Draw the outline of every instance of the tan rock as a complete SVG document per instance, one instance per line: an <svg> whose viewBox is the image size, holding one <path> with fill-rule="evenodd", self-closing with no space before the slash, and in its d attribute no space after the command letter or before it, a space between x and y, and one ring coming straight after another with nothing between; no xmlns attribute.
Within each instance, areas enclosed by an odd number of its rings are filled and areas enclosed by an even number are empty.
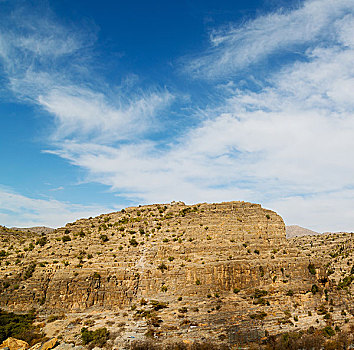
<svg viewBox="0 0 354 350"><path fill-rule="evenodd" d="M42 343L38 342L40 343L37 343L30 348L29 350L38 350L42 345Z"/></svg>
<svg viewBox="0 0 354 350"><path fill-rule="evenodd" d="M7 347L11 350L18 350L27 349L30 347L28 343L22 340L21 340L14 338L10 337L4 341L0 346L0 348L4 348Z"/></svg>
<svg viewBox="0 0 354 350"><path fill-rule="evenodd" d="M47 350L51 349L57 344L58 340L55 336L54 338L51 339L42 344L42 347L41 345L40 350Z"/></svg>

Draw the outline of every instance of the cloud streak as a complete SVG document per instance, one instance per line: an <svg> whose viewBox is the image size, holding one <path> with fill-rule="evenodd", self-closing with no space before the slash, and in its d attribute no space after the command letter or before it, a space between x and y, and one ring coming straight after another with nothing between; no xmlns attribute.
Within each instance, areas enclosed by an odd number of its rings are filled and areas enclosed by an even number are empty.
<svg viewBox="0 0 354 350"><path fill-rule="evenodd" d="M61 226L65 223L70 221L74 221L82 217L94 216L111 211L113 208L107 208L97 205L85 205L68 203L59 201L52 199L36 199L21 195L7 188L0 188L0 222L5 223L9 227L28 227L46 225L53 228Z"/></svg>
<svg viewBox="0 0 354 350"><path fill-rule="evenodd" d="M228 27L213 31L210 37L210 47L207 52L187 63L186 70L199 78L215 79L226 78L238 73L242 70L281 53L294 52L302 52L304 48L318 44L319 41L324 42L336 40L338 34L336 30L338 26L342 31L342 25L337 22L338 18L342 18L349 13L353 14L353 0L340 0L335 2L328 0L313 0L303 2L299 8L291 10L280 10L275 13L263 15L240 25L232 25ZM352 40L349 34L346 40Z"/></svg>
<svg viewBox="0 0 354 350"><path fill-rule="evenodd" d="M90 139L97 138L98 142L112 143L125 139L137 138L140 134L152 129L156 116L173 101L173 96L165 89L151 88L144 91L138 88L136 93L125 93L123 88L118 85L110 86L97 75L93 69L94 59L91 52L93 44L96 40L95 28L77 28L73 26L64 26L54 19L54 15L49 11L42 17L30 14L23 8L17 10L3 22L0 28L0 56L7 79L9 88L19 100L32 103L47 111L49 116L53 116L56 126L56 130L51 136L54 141L72 138ZM115 95L112 91L118 91Z"/></svg>
<svg viewBox="0 0 354 350"><path fill-rule="evenodd" d="M54 136L55 140L71 137L87 139L87 137L94 138L100 143L108 143L126 139L131 139L153 128L152 124L155 117L158 112L169 105L173 97L169 92L154 92L139 96L126 103L111 103L104 94L85 89L81 89L73 86L50 90L48 94L38 96L38 102L46 111L55 116L58 127Z"/></svg>

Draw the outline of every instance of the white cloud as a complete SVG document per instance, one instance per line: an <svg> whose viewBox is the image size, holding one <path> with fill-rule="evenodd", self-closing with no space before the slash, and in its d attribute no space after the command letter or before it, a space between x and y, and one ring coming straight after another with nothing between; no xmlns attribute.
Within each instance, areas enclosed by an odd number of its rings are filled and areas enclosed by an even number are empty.
<svg viewBox="0 0 354 350"><path fill-rule="evenodd" d="M68 222L77 220L78 218L94 216L112 211L114 209L104 207L97 205L85 206L85 205L62 202L52 199L37 199L24 196L5 188L0 188L0 223L9 227L22 227L43 226L54 227L52 228L63 226Z"/></svg>
<svg viewBox="0 0 354 350"><path fill-rule="evenodd" d="M348 14L341 19L335 22L338 37L342 44L349 47L354 48L354 19L353 14Z"/></svg>
<svg viewBox="0 0 354 350"><path fill-rule="evenodd" d="M73 86L51 90L48 94L39 96L38 103L50 113L56 117L58 128L55 135L56 139L61 138L66 138L73 135L76 137L90 135L102 142L110 142L128 138L135 138L141 133L148 129L152 129L153 120L157 112L167 106L172 99L172 95L167 92L156 92L140 96L126 103L116 103L117 105L109 102L104 94L85 89L86 90ZM117 100L121 97L117 96Z"/></svg>
<svg viewBox="0 0 354 350"><path fill-rule="evenodd" d="M354 198L354 191L351 189L344 189L339 191L315 194L308 196L290 196L286 198L273 199L265 204L271 208L277 208L278 212L289 225L296 224L312 229L318 232L341 232L346 231L353 232Z"/></svg>
<svg viewBox="0 0 354 350"><path fill-rule="evenodd" d="M168 151L158 151L158 144L150 142L122 146L118 148L114 147L102 146L95 144L79 144L71 142L63 145L62 150L52 152L87 170L89 174L89 180L103 183L112 187L113 190L139 203L169 202L173 200L181 200L191 203L201 201L207 201L211 202L250 197L252 191L235 186L231 188L227 182L228 174L221 175L223 171L229 170L228 165L221 159L210 159L204 154L182 145L173 147ZM224 183L224 188L220 185Z"/></svg>
<svg viewBox="0 0 354 350"><path fill-rule="evenodd" d="M350 34L352 29L351 18L345 16L354 12L354 0L339 0L334 2L330 0L313 0L303 2L299 8L294 10L284 10L261 16L237 26L231 26L213 32L210 37L211 47L207 52L187 63L186 69L198 77L211 79L218 78L227 78L231 75L272 55L280 52L301 50L304 45L312 45L320 41L325 42L335 40L337 34L337 26L339 26L339 34L343 40L352 40ZM346 29L337 21L344 17L347 24Z"/></svg>
<svg viewBox="0 0 354 350"><path fill-rule="evenodd" d="M165 89L150 88L145 91L136 88L136 93L126 93L124 89L131 91L134 86L128 86L138 82L138 77L131 75L123 79L123 86L109 86L94 72L90 50L96 39L95 34L95 28L77 28L73 26L64 26L54 19L49 10L45 10L43 16L34 15L20 8L0 23L0 56L10 89L20 101L26 101L36 104L53 116L56 124L56 130L51 136L55 141L68 138L95 139L99 142L110 143L125 139L136 139L145 131L159 128L155 120L157 115L172 102L174 96ZM112 91L118 91L115 95Z"/></svg>

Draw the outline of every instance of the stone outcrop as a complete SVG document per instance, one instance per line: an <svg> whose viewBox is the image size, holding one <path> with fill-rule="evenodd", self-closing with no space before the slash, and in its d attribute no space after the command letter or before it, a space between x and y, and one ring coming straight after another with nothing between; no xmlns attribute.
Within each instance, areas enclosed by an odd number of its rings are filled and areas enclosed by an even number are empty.
<svg viewBox="0 0 354 350"><path fill-rule="evenodd" d="M24 350L29 348L30 347L28 343L22 340L17 339L12 337L8 337L0 346L0 349L6 348L10 350Z"/></svg>
<svg viewBox="0 0 354 350"><path fill-rule="evenodd" d="M152 329L160 338L165 335L191 338L205 336L218 340L233 341L248 335L253 328L255 337L278 333L294 327L305 330L317 320L321 327L328 322L316 312L318 308L332 309L331 320L344 327L352 322L354 311L351 290L353 235L349 234L302 237L286 240L284 222L279 215L258 205L244 202L206 203L189 206L179 201L169 204L134 207L93 218L78 220L45 235L35 234L1 233L0 306L10 311L22 311L36 308L43 317L63 313L67 316L48 324L45 329L51 335L59 333L65 336L64 329L69 329L72 335L79 333L83 325L106 326L123 337L137 337Z"/></svg>

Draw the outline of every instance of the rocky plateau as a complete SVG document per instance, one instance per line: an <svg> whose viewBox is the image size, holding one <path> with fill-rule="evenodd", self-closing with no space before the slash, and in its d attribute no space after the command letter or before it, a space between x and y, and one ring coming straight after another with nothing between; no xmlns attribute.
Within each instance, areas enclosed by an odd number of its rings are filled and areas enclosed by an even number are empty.
<svg viewBox="0 0 354 350"><path fill-rule="evenodd" d="M257 204L239 202L187 205L181 202L132 207L93 218L81 219L57 229L36 231L0 228L0 306L3 310L22 313L33 309L37 311L37 323L48 338L55 337L64 343L81 345L80 333L83 327L93 330L105 327L111 335L106 346L117 349L129 349L133 342L149 339L160 342L181 342L186 345L201 340L232 347L259 342L277 334L329 327L337 332L352 332L354 328L353 282L354 278L353 247L354 233L344 233L300 236L287 239L285 225L280 215Z"/></svg>

